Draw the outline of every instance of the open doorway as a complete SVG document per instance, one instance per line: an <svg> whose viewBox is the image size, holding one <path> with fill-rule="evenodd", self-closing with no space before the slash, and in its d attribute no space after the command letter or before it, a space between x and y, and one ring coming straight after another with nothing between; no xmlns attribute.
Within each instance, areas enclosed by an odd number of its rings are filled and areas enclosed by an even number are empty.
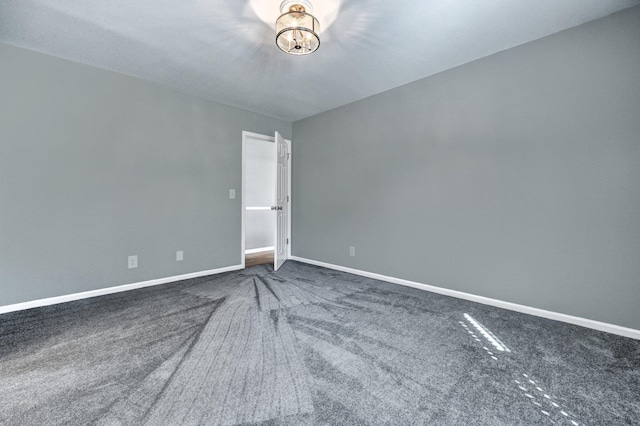
<svg viewBox="0 0 640 426"><path fill-rule="evenodd" d="M284 176L282 172L282 157L278 155L282 150L278 150L275 137L246 132L242 133L242 163L242 266L247 267L263 264L274 264L274 257L282 263L282 249L286 250L285 260L290 252L290 166L290 155L286 154L286 166ZM285 180L286 196L278 199L277 193L282 191L283 178ZM285 139L283 148L290 154L291 142ZM281 136L276 135L279 139L282 144ZM283 224L283 215L286 219Z"/></svg>

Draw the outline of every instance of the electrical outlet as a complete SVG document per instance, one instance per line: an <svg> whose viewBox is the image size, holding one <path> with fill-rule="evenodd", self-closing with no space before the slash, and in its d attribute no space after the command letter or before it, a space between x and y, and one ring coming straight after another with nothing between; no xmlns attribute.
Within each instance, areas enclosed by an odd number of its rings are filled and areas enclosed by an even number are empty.
<svg viewBox="0 0 640 426"><path fill-rule="evenodd" d="M133 255L128 257L128 268L130 269L137 268L138 266L138 257L137 255Z"/></svg>
<svg viewBox="0 0 640 426"><path fill-rule="evenodd" d="M184 259L184 253L181 249L180 251L176 251L176 261L183 261Z"/></svg>
<svg viewBox="0 0 640 426"><path fill-rule="evenodd" d="M355 257L355 248L354 246L350 246L349 249L349 253L351 257Z"/></svg>

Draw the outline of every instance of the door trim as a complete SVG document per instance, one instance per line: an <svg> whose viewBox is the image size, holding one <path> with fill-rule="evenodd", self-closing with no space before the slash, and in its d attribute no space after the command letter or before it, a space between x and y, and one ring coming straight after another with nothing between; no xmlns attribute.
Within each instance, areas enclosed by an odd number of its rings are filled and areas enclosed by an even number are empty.
<svg viewBox="0 0 640 426"><path fill-rule="evenodd" d="M241 174L241 260L240 264L242 269L245 269L245 182L245 142L248 138L260 140L267 142L275 143L275 137L246 131L242 131ZM288 161L288 185L287 196L289 197L289 201L287 204L287 230L289 241L287 249L288 257L291 258L291 248L292 244L291 229L291 206L292 202L291 193L291 183L292 141L288 139L285 139L290 155Z"/></svg>

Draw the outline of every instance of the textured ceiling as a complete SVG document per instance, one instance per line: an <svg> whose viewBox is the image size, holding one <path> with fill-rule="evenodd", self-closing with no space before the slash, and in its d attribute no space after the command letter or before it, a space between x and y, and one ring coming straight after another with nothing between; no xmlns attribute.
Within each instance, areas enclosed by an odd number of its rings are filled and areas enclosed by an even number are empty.
<svg viewBox="0 0 640 426"><path fill-rule="evenodd" d="M321 26L332 21L331 26L322 30L320 50L310 56L294 57L282 52L275 46L273 24L267 24L270 8L277 17L279 0L0 0L0 40L10 44L157 82L200 97L290 121L294 121L366 97L491 54L580 24L638 4L640 0L314 0Z"/></svg>

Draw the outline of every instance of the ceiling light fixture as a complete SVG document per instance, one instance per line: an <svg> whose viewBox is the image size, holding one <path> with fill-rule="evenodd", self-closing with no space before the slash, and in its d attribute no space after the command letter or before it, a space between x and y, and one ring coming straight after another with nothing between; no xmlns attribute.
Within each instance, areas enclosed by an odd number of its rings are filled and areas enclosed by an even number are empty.
<svg viewBox="0 0 640 426"><path fill-rule="evenodd" d="M280 7L282 14L276 21L276 43L279 48L285 52L294 55L304 55L312 53L317 50L320 44L320 40L318 35L320 28L318 20L312 15L313 8L310 2L306 0L284 0Z"/></svg>

